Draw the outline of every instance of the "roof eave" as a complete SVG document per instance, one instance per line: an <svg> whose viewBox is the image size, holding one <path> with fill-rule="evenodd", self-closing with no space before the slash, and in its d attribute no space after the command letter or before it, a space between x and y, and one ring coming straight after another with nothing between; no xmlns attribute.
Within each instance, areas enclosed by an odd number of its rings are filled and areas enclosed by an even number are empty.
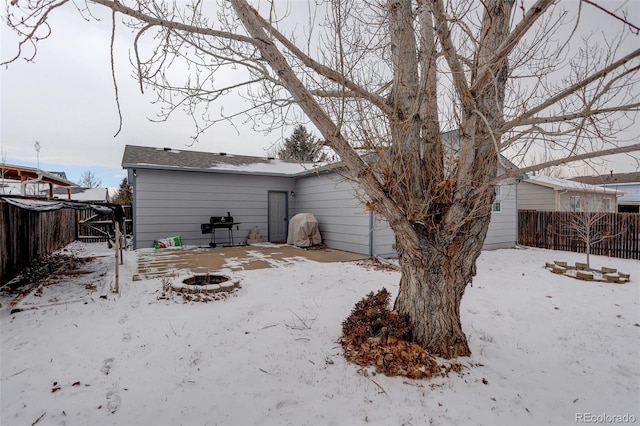
<svg viewBox="0 0 640 426"><path fill-rule="evenodd" d="M549 188L558 191L588 192L589 193L608 195L613 195L620 196L620 194L624 195L624 192L623 192L602 187L598 188L578 188L566 186L556 185L548 182L544 182L538 181L532 178L529 178L523 182L525 182Z"/></svg>
<svg viewBox="0 0 640 426"><path fill-rule="evenodd" d="M197 172L211 173L232 174L237 174L259 176L288 177L294 177L295 173L270 172L266 171L236 170L230 169L208 168L196 168L180 166L156 165L148 164L126 163L122 163L122 169L139 169L162 170Z"/></svg>

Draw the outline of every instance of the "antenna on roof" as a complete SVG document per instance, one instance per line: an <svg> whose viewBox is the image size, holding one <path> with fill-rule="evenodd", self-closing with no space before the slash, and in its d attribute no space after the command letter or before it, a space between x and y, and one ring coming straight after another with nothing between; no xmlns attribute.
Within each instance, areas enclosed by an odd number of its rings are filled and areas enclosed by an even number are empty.
<svg viewBox="0 0 640 426"><path fill-rule="evenodd" d="M39 170L39 152L41 147L40 143L36 140L34 146L37 156L37 167Z"/></svg>

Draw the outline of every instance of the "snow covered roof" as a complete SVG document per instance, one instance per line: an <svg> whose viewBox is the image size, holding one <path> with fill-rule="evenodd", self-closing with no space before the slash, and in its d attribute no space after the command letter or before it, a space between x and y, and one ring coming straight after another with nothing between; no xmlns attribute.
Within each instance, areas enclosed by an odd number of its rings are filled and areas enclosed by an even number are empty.
<svg viewBox="0 0 640 426"><path fill-rule="evenodd" d="M635 184L640 183L640 172L636 171L637 172L623 173L613 173L594 176L585 176L577 177L570 179L573 181L586 183L596 185L607 185L630 184Z"/></svg>
<svg viewBox="0 0 640 426"><path fill-rule="evenodd" d="M183 170L187 169L195 171L284 176L291 176L315 169L316 165L312 163L306 163L290 162L272 158L257 157L184 150L177 150L169 148L161 148L126 145L122 161L122 167L126 169L137 168Z"/></svg>
<svg viewBox="0 0 640 426"><path fill-rule="evenodd" d="M551 188L555 190L568 190L584 192L594 192L602 194L623 195L623 192L584 183L543 175L530 176L530 174L524 182L530 183Z"/></svg>
<svg viewBox="0 0 640 426"><path fill-rule="evenodd" d="M67 187L77 185L64 177L60 176L60 172L49 172L41 170L37 168L4 163L0 163L0 177L4 180L8 180L21 181L28 180L34 183L47 183L59 186Z"/></svg>
<svg viewBox="0 0 640 426"><path fill-rule="evenodd" d="M70 188L71 194L71 199L78 201L90 201L109 202L110 200L108 193L108 189L104 187L102 188L92 188L74 187ZM66 199L66 189L56 188L53 195L59 198L63 195Z"/></svg>
<svg viewBox="0 0 640 426"><path fill-rule="evenodd" d="M68 208L78 210L86 210L90 209L100 215L108 215L114 212L115 208L114 205L108 205L105 203L99 203L93 204L89 202L83 202L72 200L56 200L32 198L26 197L0 196L3 201L22 209L34 211L53 211Z"/></svg>

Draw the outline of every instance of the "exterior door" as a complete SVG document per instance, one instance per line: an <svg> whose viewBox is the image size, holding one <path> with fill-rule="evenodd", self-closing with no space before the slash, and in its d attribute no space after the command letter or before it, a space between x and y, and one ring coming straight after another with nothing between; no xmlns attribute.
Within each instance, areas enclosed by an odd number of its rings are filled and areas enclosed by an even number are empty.
<svg viewBox="0 0 640 426"><path fill-rule="evenodd" d="M278 243L286 243L288 227L288 219L287 192L282 192L270 191L268 194L268 238L269 242Z"/></svg>

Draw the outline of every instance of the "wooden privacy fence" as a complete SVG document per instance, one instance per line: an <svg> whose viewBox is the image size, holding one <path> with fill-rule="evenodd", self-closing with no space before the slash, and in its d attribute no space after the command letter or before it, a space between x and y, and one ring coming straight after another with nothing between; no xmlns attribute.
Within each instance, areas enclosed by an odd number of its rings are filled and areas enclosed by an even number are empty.
<svg viewBox="0 0 640 426"><path fill-rule="evenodd" d="M109 237L113 240L115 233L114 225L115 215L102 216L98 215L92 210L77 210L76 215L78 224L77 231L77 240L85 242L99 242L106 241ZM132 234L132 210L130 205L122 205L125 215L124 228L120 231L126 235Z"/></svg>
<svg viewBox="0 0 640 426"><path fill-rule="evenodd" d="M589 213L557 212L526 210L518 210L518 244L546 249L584 253L586 248L584 238L579 237L579 234L584 232L576 218L583 219L582 223L589 222L585 220L590 218L593 226L589 231L592 237L603 235L608 236L591 246L590 254L622 258L640 259L640 215L633 213Z"/></svg>
<svg viewBox="0 0 640 426"><path fill-rule="evenodd" d="M19 208L0 199L0 285L8 282L35 259L49 254L76 240L76 218L75 211L68 209L64 209L52 211L33 211Z"/></svg>

